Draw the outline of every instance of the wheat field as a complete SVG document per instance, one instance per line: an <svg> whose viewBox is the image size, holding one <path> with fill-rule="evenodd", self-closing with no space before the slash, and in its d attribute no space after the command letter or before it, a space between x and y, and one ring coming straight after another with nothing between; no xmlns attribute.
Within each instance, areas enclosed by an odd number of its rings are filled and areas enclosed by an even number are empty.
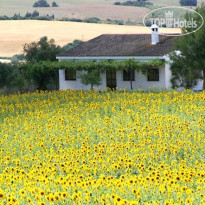
<svg viewBox="0 0 205 205"><path fill-rule="evenodd" d="M76 39L86 41L95 37L102 34L128 34L150 33L150 29L142 26L124 26L118 25L98 24L94 24L71 22L47 21L27 20L22 21L0 21L0 56L7 57L13 56L15 54L20 54L23 50L23 45L26 43L30 43L34 41L38 41L42 36L47 36L54 39L56 43L62 46ZM172 32L180 32L179 30L165 29L164 28L163 32L171 33Z"/></svg>

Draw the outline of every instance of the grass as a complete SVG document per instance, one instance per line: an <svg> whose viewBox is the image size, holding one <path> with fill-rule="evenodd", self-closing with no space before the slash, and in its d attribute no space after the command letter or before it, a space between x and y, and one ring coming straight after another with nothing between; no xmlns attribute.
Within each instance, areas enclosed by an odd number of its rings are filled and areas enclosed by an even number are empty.
<svg viewBox="0 0 205 205"><path fill-rule="evenodd" d="M24 43L29 43L33 41L37 41L43 36L47 36L56 40L56 43L62 46L76 39L86 41L95 37L102 34L118 34L125 33L123 34L138 33L150 33L150 29L142 26L122 26L118 25L98 24L94 24L71 22L47 21L25 20L23 21L0 21L0 56L9 57L22 52ZM167 29L163 29L163 31L168 33L173 32L173 30ZM175 30L175 32L179 32L179 30Z"/></svg>

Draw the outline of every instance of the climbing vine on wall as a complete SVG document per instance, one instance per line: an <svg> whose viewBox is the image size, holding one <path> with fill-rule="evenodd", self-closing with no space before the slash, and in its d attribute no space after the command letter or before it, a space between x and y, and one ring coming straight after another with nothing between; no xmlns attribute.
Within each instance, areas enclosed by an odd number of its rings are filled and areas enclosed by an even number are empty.
<svg viewBox="0 0 205 205"><path fill-rule="evenodd" d="M140 71L144 74L146 74L148 69L150 68L154 68L162 66L165 62L162 60L154 60L146 62L135 61L134 59L127 59L129 60L121 61L63 61L59 62L51 61L43 61L36 63L23 63L18 65L18 67L25 75L29 79L34 83L35 83L38 88L43 90L47 89L47 85L51 82L58 84L58 71L62 69L65 69L69 71L81 70L90 71L96 70L99 72L104 72L107 70L131 70Z"/></svg>

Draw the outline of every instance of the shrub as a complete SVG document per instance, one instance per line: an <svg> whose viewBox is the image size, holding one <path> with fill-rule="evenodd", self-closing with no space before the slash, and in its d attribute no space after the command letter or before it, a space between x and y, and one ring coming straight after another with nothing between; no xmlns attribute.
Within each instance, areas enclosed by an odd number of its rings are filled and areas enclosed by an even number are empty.
<svg viewBox="0 0 205 205"><path fill-rule="evenodd" d="M84 42L80 40L78 40L77 39L72 42L74 43L69 43L62 47L62 50L68 50L76 46L81 44L82 43Z"/></svg>
<svg viewBox="0 0 205 205"><path fill-rule="evenodd" d="M197 6L197 0L180 0L181 7L182 6Z"/></svg>
<svg viewBox="0 0 205 205"><path fill-rule="evenodd" d="M4 15L5 16L0 16L0 20L10 20L10 18L8 16Z"/></svg>
<svg viewBox="0 0 205 205"><path fill-rule="evenodd" d="M47 2L46 0L39 0L33 4L33 7L50 7L50 6Z"/></svg>
<svg viewBox="0 0 205 205"><path fill-rule="evenodd" d="M90 23L99 23L101 20L99 18L95 17L93 17L85 19L85 22Z"/></svg>
<svg viewBox="0 0 205 205"><path fill-rule="evenodd" d="M59 6L55 1L53 2L52 3L52 7L59 7Z"/></svg>
<svg viewBox="0 0 205 205"><path fill-rule="evenodd" d="M127 1L122 3L118 2L115 2L114 5L131 6L135 6L144 7L150 5L154 5L152 3L147 0L136 0L134 1Z"/></svg>
<svg viewBox="0 0 205 205"><path fill-rule="evenodd" d="M121 3L119 2L115 2L114 5L121 5Z"/></svg>
<svg viewBox="0 0 205 205"><path fill-rule="evenodd" d="M14 14L13 16L13 20L21 20L23 18L19 15L21 14Z"/></svg>

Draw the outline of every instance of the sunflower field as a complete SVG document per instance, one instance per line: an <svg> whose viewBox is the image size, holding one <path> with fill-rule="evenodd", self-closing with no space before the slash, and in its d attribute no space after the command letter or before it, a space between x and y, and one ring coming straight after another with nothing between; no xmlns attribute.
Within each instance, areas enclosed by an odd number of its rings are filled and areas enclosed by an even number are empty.
<svg viewBox="0 0 205 205"><path fill-rule="evenodd" d="M67 91L38 92L5 96L0 96L0 205L12 204L59 205L63 204L116 205L147 205L152 204L156 205L187 204L205 204L205 92L196 92L188 91L178 92L174 91L168 92L147 92L107 91L103 92L91 91Z"/></svg>

